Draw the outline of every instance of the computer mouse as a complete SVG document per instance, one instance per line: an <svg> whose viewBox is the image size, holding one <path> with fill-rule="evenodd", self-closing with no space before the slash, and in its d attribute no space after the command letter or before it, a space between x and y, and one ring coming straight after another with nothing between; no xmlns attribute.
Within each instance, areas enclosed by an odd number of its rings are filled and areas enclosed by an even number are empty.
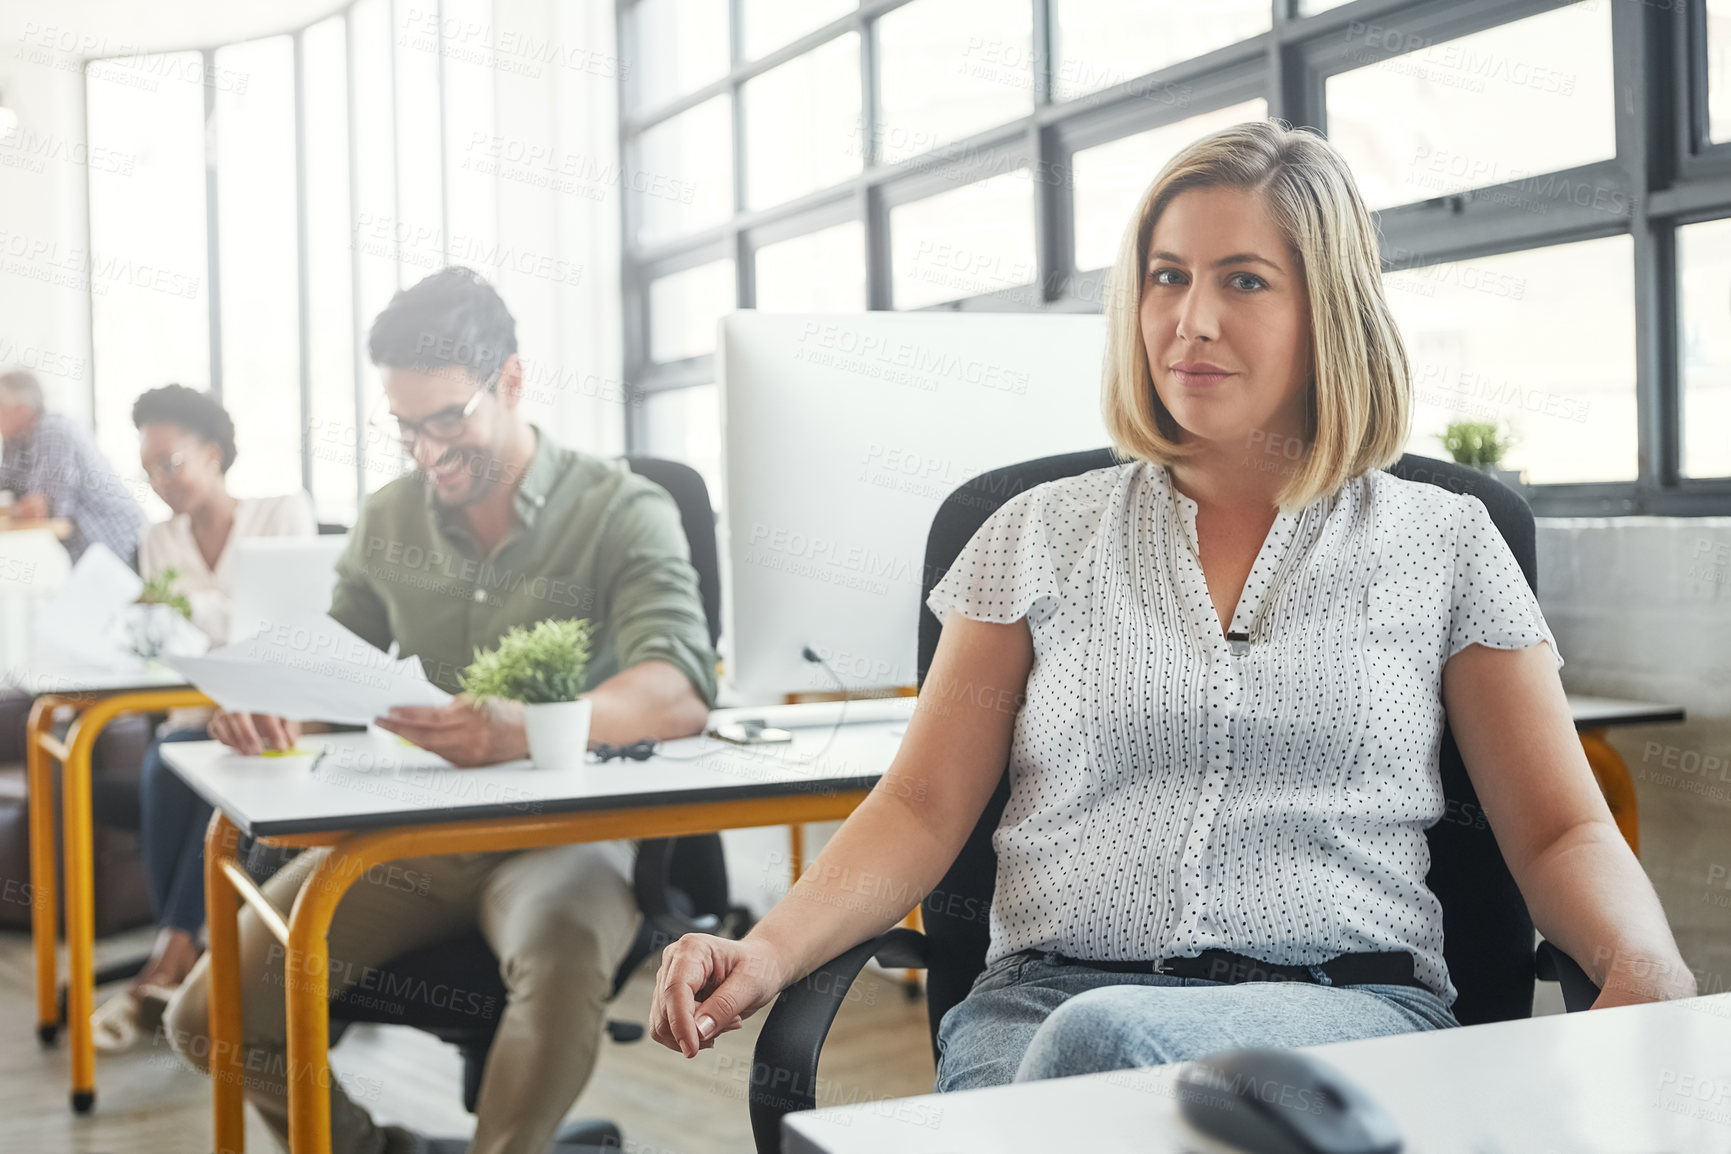
<svg viewBox="0 0 1731 1154"><path fill-rule="evenodd" d="M1325 1061L1295 1051L1266 1048L1244 1048L1217 1052L1190 1063L1175 1079L1182 1117L1201 1132L1251 1154L1395 1154L1404 1146L1397 1127L1387 1111Z"/></svg>

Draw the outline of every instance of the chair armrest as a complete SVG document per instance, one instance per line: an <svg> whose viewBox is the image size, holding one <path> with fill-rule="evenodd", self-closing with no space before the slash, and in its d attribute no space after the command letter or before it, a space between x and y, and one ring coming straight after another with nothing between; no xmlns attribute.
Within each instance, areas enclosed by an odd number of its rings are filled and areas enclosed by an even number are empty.
<svg viewBox="0 0 1731 1154"><path fill-rule="evenodd" d="M773 1005L757 1041L749 1086L749 1110L757 1154L781 1154L781 1119L788 1113L815 1108L816 1069L826 1036L855 979L871 957L890 967L925 968L927 939L920 933L899 927L847 951L784 990Z"/></svg>
<svg viewBox="0 0 1731 1154"><path fill-rule="evenodd" d="M1536 975L1540 981L1556 981L1560 983L1566 1010L1572 1012L1589 1009L1601 992L1580 965L1569 955L1548 941L1541 939L1538 945L1535 960Z"/></svg>

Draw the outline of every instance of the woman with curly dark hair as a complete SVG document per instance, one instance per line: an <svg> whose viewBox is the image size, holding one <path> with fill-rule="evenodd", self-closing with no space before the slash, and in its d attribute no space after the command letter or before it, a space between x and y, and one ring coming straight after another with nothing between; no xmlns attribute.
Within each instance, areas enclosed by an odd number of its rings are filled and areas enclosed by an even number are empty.
<svg viewBox="0 0 1731 1154"><path fill-rule="evenodd" d="M171 517L150 527L138 552L140 574L146 579L170 577L171 592L183 594L190 605L192 622L217 646L227 642L232 604L227 570L234 540L247 537L310 536L318 531L309 496L303 491L266 498L239 498L229 492L225 477L236 456L234 423L221 404L209 394L173 383L142 393L131 413L140 435L141 462L153 491L169 506ZM107 1049L126 1049L140 1037L141 1014L154 1015L191 969L199 954L198 935L204 921L202 848L211 809L167 769L158 752L162 740L205 740L207 710L184 710L173 713L144 757L141 787L141 842L160 930L152 954L127 997L114 999L95 1012L96 1038Z"/></svg>

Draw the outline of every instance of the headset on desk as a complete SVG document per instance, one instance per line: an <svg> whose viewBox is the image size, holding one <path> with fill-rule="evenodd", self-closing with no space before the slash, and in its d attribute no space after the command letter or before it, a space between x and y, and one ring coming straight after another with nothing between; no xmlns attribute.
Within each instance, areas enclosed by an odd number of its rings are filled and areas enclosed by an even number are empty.
<svg viewBox="0 0 1731 1154"><path fill-rule="evenodd" d="M616 759L647 760L657 755L662 743L655 738L644 738L630 743L619 745L599 743L593 751L596 761L602 763ZM810 758L812 762L820 761L828 752L845 720L850 694L840 676L812 647L806 645L802 655L806 660L820 665L828 673L842 695L841 706L823 747ZM708 735L742 744L777 743L791 741L791 734L769 728L761 720L749 720L739 723L745 732L743 741L736 737L723 735L713 728L706 731ZM663 759L680 761L695 760L703 754L676 757L662 753Z"/></svg>

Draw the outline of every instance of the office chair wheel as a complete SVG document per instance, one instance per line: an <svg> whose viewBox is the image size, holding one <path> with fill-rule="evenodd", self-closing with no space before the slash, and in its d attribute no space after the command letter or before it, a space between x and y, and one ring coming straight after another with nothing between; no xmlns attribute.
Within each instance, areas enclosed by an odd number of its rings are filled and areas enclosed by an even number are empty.
<svg viewBox="0 0 1731 1154"><path fill-rule="evenodd" d="M55 1046L60 1025L57 1021L56 1023L38 1024L37 1029L37 1035L40 1047L50 1049Z"/></svg>
<svg viewBox="0 0 1731 1154"><path fill-rule="evenodd" d="M70 1097L73 1111L79 1115L88 1115L93 1109L95 1098L95 1090L74 1090Z"/></svg>
<svg viewBox="0 0 1731 1154"><path fill-rule="evenodd" d="M617 1020L609 1020L606 1024L606 1030L610 1038L617 1043L626 1043L639 1041L644 1037L645 1027L640 1023Z"/></svg>
<svg viewBox="0 0 1731 1154"><path fill-rule="evenodd" d="M551 1154L555 1154L568 1148L581 1148L591 1150L620 1148L623 1144L622 1134L618 1126L611 1122L593 1119L584 1119L566 1124L556 1133Z"/></svg>

